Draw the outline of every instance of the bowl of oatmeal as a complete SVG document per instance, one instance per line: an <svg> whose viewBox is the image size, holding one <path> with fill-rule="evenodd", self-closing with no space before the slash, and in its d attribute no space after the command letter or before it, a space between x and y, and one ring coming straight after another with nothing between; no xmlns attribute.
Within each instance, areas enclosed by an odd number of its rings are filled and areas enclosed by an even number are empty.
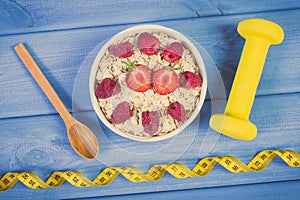
<svg viewBox="0 0 300 200"><path fill-rule="evenodd" d="M97 115L102 122L106 126L115 133L126 138L138 141L149 142L159 141L173 137L185 129L198 115L205 99L207 87L207 76L203 60L197 49L191 41L182 34L172 29L158 25L139 25L124 30L115 35L103 45L96 57L91 68L89 83L90 96L93 107Z"/></svg>

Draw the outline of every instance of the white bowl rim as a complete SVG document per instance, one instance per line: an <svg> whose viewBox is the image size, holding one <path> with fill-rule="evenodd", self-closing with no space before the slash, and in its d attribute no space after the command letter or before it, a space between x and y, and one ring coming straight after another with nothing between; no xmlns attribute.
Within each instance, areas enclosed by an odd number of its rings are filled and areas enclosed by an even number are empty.
<svg viewBox="0 0 300 200"><path fill-rule="evenodd" d="M126 138L131 139L136 141L147 142L153 142L168 139L180 133L192 123L198 115L202 107L205 100L207 89L207 76L204 63L202 58L198 50L192 42L185 36L181 33L173 29L164 26L153 24L146 24L142 25L139 25L128 28L118 33L111 38L102 46L95 59L92 65L90 73L89 84L89 88L90 98L94 109L97 115L105 126L115 133ZM182 42L192 53L199 68L203 81L201 88L200 98L196 107L191 116L182 124L176 129L167 134L161 136L153 137L149 137L137 136L130 134L124 133L109 122L101 110L96 97L95 92L96 75L98 70L98 65L106 50L110 46L115 42L129 35L137 34L142 32L163 32L169 35Z"/></svg>

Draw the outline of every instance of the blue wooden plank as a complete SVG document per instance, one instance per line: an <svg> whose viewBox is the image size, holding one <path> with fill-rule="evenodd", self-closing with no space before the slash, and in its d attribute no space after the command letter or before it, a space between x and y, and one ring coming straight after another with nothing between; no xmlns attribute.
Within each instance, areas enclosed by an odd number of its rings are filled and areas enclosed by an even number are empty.
<svg viewBox="0 0 300 200"><path fill-rule="evenodd" d="M90 27L95 26L135 23L149 22L178 19L193 18L242 13L260 12L269 11L289 9L296 9L300 7L299 1L287 0L266 1L262 2L258 0L250 1L237 0L231 1L222 1L214 0L210 1L204 0L199 1L191 0L178 0L174 1L168 0L162 1L158 0L144 1L135 0L95 1L97 0L89 1L78 0L74 1L61 1L57 0L53 1L32 1L20 0L15 3L8 0L2 2L6 3L10 7L14 5L30 15L21 20L17 20L21 18L20 13L16 9L12 9L12 12L8 12L8 6L1 6L0 21L4 28L0 29L0 34L31 32ZM26 25L26 21L31 23L33 20L33 26Z"/></svg>
<svg viewBox="0 0 300 200"><path fill-rule="evenodd" d="M1 91L0 106L0 118L55 113L55 111L29 74L11 48L19 42L23 42L27 43L42 69L69 109L71 110L71 102L73 85L75 80L76 74L81 64L92 49L119 31L132 26L130 25L97 28L52 32L35 33L15 36L1 36L2 42L0 48L1 53L0 66L0 85ZM298 65L300 58L299 37L299 23L295 20L289 19L299 19L300 15L298 11L283 11L277 12L236 16L228 16L209 18L161 22L160 24L173 28L181 32L189 37L194 41L196 45L201 44L209 53L215 62L221 72L226 88L227 94L229 92L244 41L241 39L236 31L236 27L239 21L252 17L260 17L275 21L283 27L286 33L285 41L281 44L270 49L257 93L259 95L267 95L272 94L300 92L299 66ZM35 106L31 106L31 102L35 102ZM22 95L22 99L18 98Z"/></svg>
<svg viewBox="0 0 300 200"><path fill-rule="evenodd" d="M0 20L1 28L5 30L16 28L26 28L31 27L35 24L33 24L33 20L30 14L24 10L21 6L14 2L9 0L4 0L0 1Z"/></svg>
<svg viewBox="0 0 300 200"><path fill-rule="evenodd" d="M146 200L155 199L155 198L163 200L166 199L195 199L206 198L210 199L229 198L233 200L242 198L245 199L255 199L259 200L262 199L266 200L277 199L298 199L299 193L299 180L294 182L283 182L267 184L251 185L229 187L213 188L192 190L188 190L174 191L158 193L152 193L140 194L124 196L123 195L111 197L95 198L86 198L89 199L99 199L103 200L112 198L116 200L121 199L129 199L133 200L142 198Z"/></svg>
<svg viewBox="0 0 300 200"><path fill-rule="evenodd" d="M17 4L30 14L33 20L34 24L32 27L22 27L18 26L19 21L10 21L9 23L16 26L3 30L1 30L0 34L28 32L63 29L68 29L81 27L85 27L109 25L129 23L134 23L152 21L156 21L185 18L194 18L200 15L204 16L209 15L215 15L220 14L218 9L205 1L194 1L190 0L186 1L179 0L173 1L169 0L163 1L158 0L150 1L128 0L106 1L85 1L81 0L71 1L61 1L57 0L53 1L37 1L33 2L21 0ZM7 23L5 16L0 16L0 23Z"/></svg>
<svg viewBox="0 0 300 200"><path fill-rule="evenodd" d="M291 0L287 0L283 1L281 0L263 1L257 0L247 1L233 0L229 2L227 1L217 0L212 1L214 2L215 6L217 6L224 15L235 14L255 13L262 12L267 12L281 10L286 10L299 9L300 3L299 1Z"/></svg>
<svg viewBox="0 0 300 200"><path fill-rule="evenodd" d="M116 200L120 199L124 200L128 199L133 200L137 200L141 199L148 200L157 199L164 200L173 199L171 200L194 199L222 199L224 198L233 200L248 199L255 199L259 200L261 199L266 200L283 199L298 199L300 194L299 188L300 186L300 181L299 181L266 183L253 185L245 185L224 187L210 188L194 189L188 190L172 191L156 193L146 193L131 195L127 195L113 196L98 198L86 198L89 199L99 199L103 200L107 199L112 199Z"/></svg>
<svg viewBox="0 0 300 200"><path fill-rule="evenodd" d="M167 153L158 152L154 158L146 153L130 156L130 152L124 155L113 153L115 149L128 146L139 151L149 148L156 149L160 143L147 143L142 145L138 142L127 140L116 135L108 137L114 145L102 144L98 160L87 161L78 156L69 145L64 126L58 115L48 115L46 116L14 118L0 120L2 143L6 145L1 147L0 156L3 163L0 167L1 174L9 171L21 171L26 170L35 172L45 180L54 170L80 170L92 180L105 166L102 157L110 156L111 162L114 166L132 165L138 167L145 172L154 164L171 162ZM278 158L273 161L265 170L255 173L232 174L218 165L207 176L188 179L178 180L168 174L159 181L144 183L131 183L122 177L118 177L116 181L106 187L94 187L82 189L76 188L67 184L55 189L37 191L28 189L20 183L14 188L4 193L0 193L0 197L18 197L15 191L20 194L37 195L41 197L66 198L72 198L140 193L147 192L168 191L181 189L214 187L280 181L296 180L300 178L300 171L289 167ZM256 98L251 119L258 126L258 137L252 141L244 141L234 140L225 136L221 136L208 156L218 156L233 155L247 164L258 151L269 149L289 149L300 152L300 140L297 140L300 121L299 115L300 109L299 93L287 95L281 95L263 96ZM210 105L207 101L202 112L199 130L196 137L190 132L183 132L185 138L193 137L193 141L182 154L182 140L175 142L172 154L181 155L175 162L181 162L191 169L200 158L200 149L203 139L202 133L207 133ZM124 191L125 184L128 188Z"/></svg>

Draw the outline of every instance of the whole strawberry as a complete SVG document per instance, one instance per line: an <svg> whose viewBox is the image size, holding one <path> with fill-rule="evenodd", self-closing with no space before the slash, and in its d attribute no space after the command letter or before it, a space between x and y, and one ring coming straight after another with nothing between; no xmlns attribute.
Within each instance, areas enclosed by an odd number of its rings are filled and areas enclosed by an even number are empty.
<svg viewBox="0 0 300 200"><path fill-rule="evenodd" d="M116 57L121 58L126 58L130 57L133 53L133 49L132 44L128 42L123 42L125 43L122 43L110 46L109 49L109 53Z"/></svg>
<svg viewBox="0 0 300 200"><path fill-rule="evenodd" d="M179 122L183 122L187 119L187 115L185 110L183 106L177 101L172 103L168 106L167 111L167 112L171 117Z"/></svg>
<svg viewBox="0 0 300 200"><path fill-rule="evenodd" d="M180 74L180 86L187 89L191 89L196 87L201 86L203 81L201 76L200 75L189 71L186 71Z"/></svg>
<svg viewBox="0 0 300 200"><path fill-rule="evenodd" d="M137 40L138 46L141 51L142 52L147 55L153 55L155 54L159 51L160 47L160 42L156 37L149 33L145 32L142 32L138 37L138 42Z"/></svg>
<svg viewBox="0 0 300 200"><path fill-rule="evenodd" d="M158 130L159 126L159 119L160 121L159 112L157 111L146 111L142 112L142 124L144 128L144 131L150 134L150 135L154 135Z"/></svg>
<svg viewBox="0 0 300 200"><path fill-rule="evenodd" d="M137 92L144 92L151 88L152 88L151 75L151 70L146 66L138 64L135 61L133 62L128 59L127 58L127 62L123 61L123 62L126 66L126 68L123 72L127 72L126 79L127 86L131 89Z"/></svg>
<svg viewBox="0 0 300 200"><path fill-rule="evenodd" d="M110 97L119 93L121 89L119 83L109 78L104 78L96 87L95 91L95 95L99 98L101 99L105 99Z"/></svg>
<svg viewBox="0 0 300 200"><path fill-rule="evenodd" d="M124 122L130 118L132 116L133 112L130 107L129 103L125 101L124 101L120 103L115 107L115 108L112 113L110 118L112 123L115 124L120 124Z"/></svg>
<svg viewBox="0 0 300 200"><path fill-rule="evenodd" d="M172 65L166 66L161 68L157 70L153 73L152 80L153 88L155 92L161 95L166 95L171 93L175 91L179 86L179 78L175 71L176 70L182 68L180 67L176 67L177 63L177 62Z"/></svg>
<svg viewBox="0 0 300 200"><path fill-rule="evenodd" d="M179 60L182 56L184 50L182 44L178 42L174 42L172 43L168 46L166 48L163 52L163 56L164 60L169 61L167 62L173 63Z"/></svg>

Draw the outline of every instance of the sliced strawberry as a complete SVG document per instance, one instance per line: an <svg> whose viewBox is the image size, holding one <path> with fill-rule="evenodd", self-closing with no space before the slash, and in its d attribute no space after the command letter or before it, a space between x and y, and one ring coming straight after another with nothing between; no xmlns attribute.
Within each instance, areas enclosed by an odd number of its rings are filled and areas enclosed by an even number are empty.
<svg viewBox="0 0 300 200"><path fill-rule="evenodd" d="M187 115L185 110L182 104L181 104L177 101L172 103L168 106L167 111L167 112L171 117L179 122L183 122L187 119Z"/></svg>
<svg viewBox="0 0 300 200"><path fill-rule="evenodd" d="M149 33L145 32L142 32L138 37L138 46L141 51L145 54L149 55L153 55L157 53L160 47L160 42L156 37Z"/></svg>
<svg viewBox="0 0 300 200"><path fill-rule="evenodd" d="M161 68L153 73L152 82L154 91L161 95L164 95L169 94L175 91L179 86L179 80L178 76L173 70L165 68Z"/></svg>
<svg viewBox="0 0 300 200"><path fill-rule="evenodd" d="M158 130L159 126L159 112L157 111L146 111L142 112L142 124L144 128L144 131L150 134L150 135L154 135Z"/></svg>
<svg viewBox="0 0 300 200"><path fill-rule="evenodd" d="M101 99L105 99L110 97L119 93L121 89L119 83L109 78L104 78L96 87L95 91L95 95L99 98Z"/></svg>
<svg viewBox="0 0 300 200"><path fill-rule="evenodd" d="M130 57L133 53L133 49L132 44L128 42L124 42L124 43L117 44L109 47L109 50L110 54L111 54L116 57L122 58L126 58Z"/></svg>
<svg viewBox="0 0 300 200"><path fill-rule="evenodd" d="M126 78L126 82L128 87L133 90L139 92L144 92L151 88L152 87L151 76L151 70L146 66L138 64L135 64L138 62L134 61L133 62L128 59L127 58L127 62L123 61L122 61L126 66L125 70L122 71L127 73Z"/></svg>
<svg viewBox="0 0 300 200"><path fill-rule="evenodd" d="M131 89L137 92L144 92L146 91L152 87L151 76L151 72L149 68L143 65L137 65L134 70L131 71L127 74L126 79L127 86Z"/></svg>
<svg viewBox="0 0 300 200"><path fill-rule="evenodd" d="M201 76L200 75L189 71L186 71L180 74L180 86L187 89L191 89L202 85L203 80Z"/></svg>
<svg viewBox="0 0 300 200"><path fill-rule="evenodd" d="M116 106L111 115L111 122L114 124L120 124L124 122L130 118L132 116L133 112L130 107L129 103L125 101L123 101Z"/></svg>
<svg viewBox="0 0 300 200"><path fill-rule="evenodd" d="M164 60L168 61L169 62L173 63L177 61L181 58L182 55L184 50L182 44L178 42L174 42L172 43L168 46L166 48L163 52L163 56Z"/></svg>

